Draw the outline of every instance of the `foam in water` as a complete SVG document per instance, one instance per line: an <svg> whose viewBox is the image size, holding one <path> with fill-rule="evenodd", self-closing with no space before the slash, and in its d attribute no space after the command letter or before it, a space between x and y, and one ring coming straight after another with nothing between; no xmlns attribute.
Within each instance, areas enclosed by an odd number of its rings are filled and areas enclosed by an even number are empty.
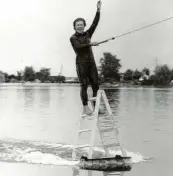
<svg viewBox="0 0 173 176"><path fill-rule="evenodd" d="M54 143L40 142L14 141L0 141L0 161L11 162L21 162L33 164L53 165L64 166L70 166L68 167L78 166L79 162L80 161L71 161L71 158L72 150L74 146L72 145L56 144ZM131 163L134 164L138 163L145 162L151 159L143 156L141 154L127 151L127 156L131 156ZM99 157L104 156L105 151L101 148L95 147L94 150L94 155ZM111 150L109 150L111 156L113 157L116 155L121 155L121 151ZM85 148L79 152L83 153L86 153L88 150L88 148Z"/></svg>
<svg viewBox="0 0 173 176"><path fill-rule="evenodd" d="M24 155L23 156L22 160L24 160L28 163L39 164L51 165L68 166L77 166L79 163L79 161L72 161L64 159L58 156L52 155L54 154L49 154L43 153L36 151L38 152L34 152L28 153ZM144 162L148 160L149 158L143 156L139 153L135 153L127 151L127 156L129 156L133 159L131 159L131 163L134 164ZM113 156L117 155L121 155L121 151L112 151L114 150L110 151L110 154ZM102 149L97 148L95 151L104 152L104 150Z"/></svg>
<svg viewBox="0 0 173 176"><path fill-rule="evenodd" d="M26 154L23 156L23 160L27 161L28 163L39 164L54 165L65 166L74 166L79 164L79 161L69 161L62 158L54 155L52 154L47 154L43 153L36 151L38 152L33 152Z"/></svg>
<svg viewBox="0 0 173 176"><path fill-rule="evenodd" d="M131 161L132 164L135 164L148 161L149 160L151 159L148 157L143 156L139 153L137 151L137 153L126 151L127 155L128 156L132 158ZM121 151L110 151L110 153L114 156L119 154L120 155L121 155Z"/></svg>

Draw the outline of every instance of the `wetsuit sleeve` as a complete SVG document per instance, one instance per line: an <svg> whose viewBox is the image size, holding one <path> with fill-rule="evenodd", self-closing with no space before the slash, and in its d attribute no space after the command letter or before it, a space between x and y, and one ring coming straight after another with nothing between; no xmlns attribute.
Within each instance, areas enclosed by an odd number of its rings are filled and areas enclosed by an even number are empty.
<svg viewBox="0 0 173 176"><path fill-rule="evenodd" d="M87 31L90 37L92 37L93 34L97 26L100 19L100 11L97 11L94 19L92 24L88 30Z"/></svg>
<svg viewBox="0 0 173 176"><path fill-rule="evenodd" d="M86 44L81 44L75 37L71 37L70 40L72 45L75 49L79 49L87 47L90 47L91 46L90 43Z"/></svg>

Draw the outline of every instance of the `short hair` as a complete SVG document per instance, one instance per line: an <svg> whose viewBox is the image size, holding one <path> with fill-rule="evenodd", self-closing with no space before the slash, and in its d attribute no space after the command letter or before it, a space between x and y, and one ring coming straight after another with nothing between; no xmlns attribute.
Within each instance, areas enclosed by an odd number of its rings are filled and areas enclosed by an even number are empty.
<svg viewBox="0 0 173 176"><path fill-rule="evenodd" d="M75 28L76 22L81 21L85 22L84 23L84 26L86 26L86 22L85 19L81 18L78 18L74 20L73 24L74 30Z"/></svg>

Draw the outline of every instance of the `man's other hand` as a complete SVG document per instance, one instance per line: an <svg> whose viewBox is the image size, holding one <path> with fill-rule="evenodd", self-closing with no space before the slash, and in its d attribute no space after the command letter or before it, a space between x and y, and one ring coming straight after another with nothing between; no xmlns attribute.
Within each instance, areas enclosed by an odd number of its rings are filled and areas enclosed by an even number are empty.
<svg viewBox="0 0 173 176"><path fill-rule="evenodd" d="M97 10L100 11L101 9L101 4L102 4L101 0L97 2Z"/></svg>

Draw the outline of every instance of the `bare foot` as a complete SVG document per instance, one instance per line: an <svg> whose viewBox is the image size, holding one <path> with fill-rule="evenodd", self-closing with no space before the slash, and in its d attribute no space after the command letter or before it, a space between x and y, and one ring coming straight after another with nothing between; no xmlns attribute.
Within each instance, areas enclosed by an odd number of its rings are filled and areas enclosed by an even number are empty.
<svg viewBox="0 0 173 176"><path fill-rule="evenodd" d="M84 106L83 107L83 113L81 113L85 116L88 116L92 114L93 112L88 106L88 105Z"/></svg>

